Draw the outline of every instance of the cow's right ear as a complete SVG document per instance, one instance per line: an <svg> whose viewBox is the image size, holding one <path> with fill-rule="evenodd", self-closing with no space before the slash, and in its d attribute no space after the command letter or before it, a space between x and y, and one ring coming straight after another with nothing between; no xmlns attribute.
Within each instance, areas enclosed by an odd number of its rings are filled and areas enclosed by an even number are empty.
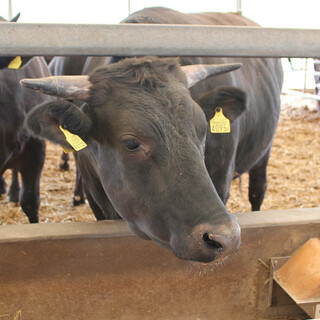
<svg viewBox="0 0 320 320"><path fill-rule="evenodd" d="M72 146L66 141L65 135L59 127L60 126L73 134L77 135L84 141L88 140L92 126L92 120L90 116L68 101L60 100L55 101L47 101L33 108L27 115L25 122L27 129L34 135L60 145L65 149L69 150L73 150Z"/></svg>
<svg viewBox="0 0 320 320"><path fill-rule="evenodd" d="M216 107L221 107L225 116L232 122L238 118L242 114L246 111L247 105L247 98L246 94L243 90L233 87L219 87L196 97L194 100L200 105L204 112L208 121L214 116Z"/></svg>

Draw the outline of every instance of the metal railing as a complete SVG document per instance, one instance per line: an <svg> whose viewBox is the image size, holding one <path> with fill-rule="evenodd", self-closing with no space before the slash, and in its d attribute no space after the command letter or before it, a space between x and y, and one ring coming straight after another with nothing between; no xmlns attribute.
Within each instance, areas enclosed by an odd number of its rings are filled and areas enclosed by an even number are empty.
<svg viewBox="0 0 320 320"><path fill-rule="evenodd" d="M320 101L320 96L315 94L312 94L307 92L307 76L309 75L313 75L313 78L320 75L320 72L316 71L315 70L310 68L310 62L312 62L312 65L318 63L312 59L311 59L305 58L307 59L302 59L300 68L294 67L292 63L291 68L291 72L301 74L301 91L289 89L284 88L282 92L286 94L295 95L303 98L314 99ZM315 87L320 87L320 84L315 83Z"/></svg>
<svg viewBox="0 0 320 320"><path fill-rule="evenodd" d="M31 55L61 55L122 56L156 55L163 56L196 56L245 57L271 57L278 58L282 57L301 58L305 57L316 58L320 56L320 30L306 29L265 28L257 27L181 25L129 24L107 25L67 24L50 24L2 23L0 27L0 56ZM320 100L319 96L302 93L303 96ZM302 94L295 91L287 91L288 94Z"/></svg>
<svg viewBox="0 0 320 320"><path fill-rule="evenodd" d="M154 55L177 56L219 56L226 57L230 56L247 57L318 57L320 52L320 30L249 27L217 26L124 24L111 25L49 24L4 23L0 25L0 55L114 55L123 56Z"/></svg>

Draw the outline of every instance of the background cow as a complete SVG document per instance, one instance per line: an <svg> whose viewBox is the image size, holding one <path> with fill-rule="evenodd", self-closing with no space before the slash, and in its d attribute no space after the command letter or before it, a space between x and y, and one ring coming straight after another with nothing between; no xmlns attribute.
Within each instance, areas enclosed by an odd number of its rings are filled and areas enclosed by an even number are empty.
<svg viewBox="0 0 320 320"><path fill-rule="evenodd" d="M24 120L27 113L36 105L48 99L45 95L38 93L35 94L21 87L19 81L25 77L32 78L49 76L50 72L44 59L39 57L35 57L26 64L23 69L16 70L7 68L0 70L0 82L2 86L2 91L0 97L0 146L1 150L0 157L0 177L8 169L15 169L21 174L22 186L20 194L20 205L28 217L30 222L38 222L39 194L39 181L45 157L45 143L37 138L31 136L24 127ZM17 174L15 171L15 181L17 184ZM18 192L14 192L15 198ZM13 195L11 191L10 197Z"/></svg>
<svg viewBox="0 0 320 320"><path fill-rule="evenodd" d="M19 192L20 190L18 177L18 173L16 170L12 170L11 182L10 187L9 194L8 192L10 202L18 202L19 200ZM0 62L0 70L8 68L8 67L12 61L16 57L1 57ZM1 176L0 179L0 197L2 194L6 194L6 182L3 176ZM7 22L16 22L19 18L20 14L17 14L16 16L9 21L8 21L2 17L0 17L0 23ZM23 66L30 58L26 57L22 57L21 60L21 65Z"/></svg>
<svg viewBox="0 0 320 320"><path fill-rule="evenodd" d="M9 201L18 202L20 199L20 205L28 217L30 222L38 222L39 194L39 182L45 156L45 143L37 138L31 136L24 127L24 120L27 113L36 105L48 99L48 96L38 93L35 94L21 87L20 80L27 77L32 78L42 77L51 75L49 69L44 59L39 57L21 57L21 65L19 64L12 69L8 67L10 63L15 57L3 57L0 57L0 168L0 194L6 193L6 184L2 174L8 169L12 169L12 179L9 194ZM20 193L18 177L18 171L21 174L22 188ZM18 15L9 22L16 22L19 17L19 13ZM5 19L1 18L1 23L8 23Z"/></svg>
<svg viewBox="0 0 320 320"><path fill-rule="evenodd" d="M61 57L57 56L50 61L49 68L52 75L74 75L81 74L85 63L87 58L86 56L81 56ZM83 188L83 184L81 176L79 171L76 167L76 181L74 190L73 201L73 205L77 206L85 203L85 198ZM69 153L63 152L61 156L60 169L64 171L69 170L69 162L70 158Z"/></svg>

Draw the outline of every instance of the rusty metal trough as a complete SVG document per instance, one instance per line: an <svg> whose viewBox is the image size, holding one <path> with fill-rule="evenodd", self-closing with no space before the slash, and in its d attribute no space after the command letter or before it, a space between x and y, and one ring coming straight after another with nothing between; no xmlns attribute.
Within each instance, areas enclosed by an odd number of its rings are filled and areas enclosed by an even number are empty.
<svg viewBox="0 0 320 320"><path fill-rule="evenodd" d="M320 238L313 238L310 239L290 257L272 258L271 260L270 277L305 311L311 318L320 319ZM268 285L273 285L274 281L270 281ZM272 297L272 290L270 295Z"/></svg>
<svg viewBox="0 0 320 320"><path fill-rule="evenodd" d="M238 253L224 266L207 265L179 260L170 252L163 249L150 241L141 240L132 235L125 223L121 221L114 222L108 221L92 223L48 224L7 226L0 227L0 319L14 319L14 315L20 315L22 319L78 319L205 319L278 319L282 316L296 315L304 312L283 292L277 291L275 286L271 307L267 307L269 270L266 266L272 257L288 256L310 238L320 236L320 208L245 213L237 213L242 229L242 244Z"/></svg>

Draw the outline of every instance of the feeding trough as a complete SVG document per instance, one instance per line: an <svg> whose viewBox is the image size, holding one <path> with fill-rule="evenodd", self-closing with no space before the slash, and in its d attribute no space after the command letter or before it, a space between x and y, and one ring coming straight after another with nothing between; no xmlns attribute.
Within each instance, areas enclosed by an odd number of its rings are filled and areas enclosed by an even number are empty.
<svg viewBox="0 0 320 320"><path fill-rule="evenodd" d="M314 238L309 240L291 257L272 258L271 261L270 288L271 292L270 295L272 296L273 283L272 280L275 280L280 287L311 317L315 319L320 319L320 238ZM270 305L273 305L270 300Z"/></svg>
<svg viewBox="0 0 320 320"><path fill-rule="evenodd" d="M271 257L289 255L303 244L311 237L318 237L320 233L320 208L241 213L237 214L242 230L242 243L237 255L233 256L226 265L202 264L178 259L170 251L163 249L152 242L139 239L132 234L124 221L103 221L91 223L66 223L6 226L0 227L0 316L5 320L11 320L19 311L23 319L93 319L145 319L188 320L200 319L257 320L284 319L288 316L300 315L304 312L291 299L274 301L270 307L267 306L269 272L268 267Z"/></svg>

